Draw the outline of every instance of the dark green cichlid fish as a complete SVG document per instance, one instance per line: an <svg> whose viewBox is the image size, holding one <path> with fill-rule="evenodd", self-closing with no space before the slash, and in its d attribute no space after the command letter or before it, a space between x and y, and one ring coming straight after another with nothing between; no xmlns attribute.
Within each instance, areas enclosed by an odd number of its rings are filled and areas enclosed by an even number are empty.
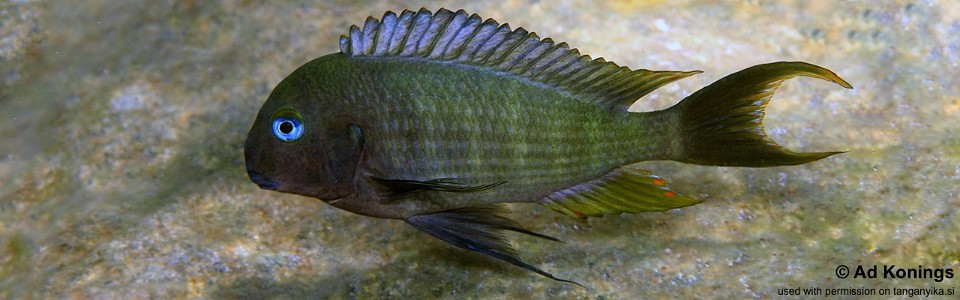
<svg viewBox="0 0 960 300"><path fill-rule="evenodd" d="M841 152L798 153L785 150L766 136L762 124L764 109L777 87L785 80L799 75L820 78L851 89L849 84L827 69L801 62L779 62L754 66L720 79L664 111L630 113L626 110L634 101L663 85L701 72L634 70L581 54L577 50L529 32L461 11L440 10L435 13L422 9L418 12L387 13L379 20L369 17L362 29L355 26L340 41L341 52L320 57L300 67L277 85L259 112L246 141L244 154L249 177L262 188L318 198L336 207L362 215L403 220L418 229L455 246L488 255L556 280L564 281L522 261L503 235L505 229L552 240L556 239L523 229L518 223L505 217L501 202L533 202L574 217L661 211L700 203L673 190L663 180L633 163L652 160L671 160L702 165L761 167L806 164Z"/></svg>

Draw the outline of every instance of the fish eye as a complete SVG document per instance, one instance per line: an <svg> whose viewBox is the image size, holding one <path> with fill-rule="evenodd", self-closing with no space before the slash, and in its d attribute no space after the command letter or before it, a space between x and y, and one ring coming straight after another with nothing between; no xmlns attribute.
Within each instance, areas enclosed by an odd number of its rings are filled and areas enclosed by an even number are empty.
<svg viewBox="0 0 960 300"><path fill-rule="evenodd" d="M297 140L302 136L304 129L303 123L299 114L291 110L282 110L276 114L272 126L272 130L275 136L282 141L287 142L293 142Z"/></svg>

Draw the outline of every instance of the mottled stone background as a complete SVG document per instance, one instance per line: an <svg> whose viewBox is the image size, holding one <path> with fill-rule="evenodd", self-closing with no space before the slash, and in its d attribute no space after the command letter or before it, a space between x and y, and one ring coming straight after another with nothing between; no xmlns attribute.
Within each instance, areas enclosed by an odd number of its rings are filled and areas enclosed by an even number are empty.
<svg viewBox="0 0 960 300"><path fill-rule="evenodd" d="M810 1L517 1L495 2L457 1L425 4L431 7L463 8L568 43L584 52L636 68L705 71L699 75L665 87L635 105L638 110L662 109L720 77L755 64L781 60L805 60L832 69L857 87L852 91L815 79L793 79L783 86L768 109L767 131L792 149L850 151L809 165L760 169L703 167L669 162L644 163L683 192L706 200L702 205L661 213L615 216L579 221L535 205L514 205L512 217L536 231L559 237L564 245L512 234L510 238L527 261L559 276L582 282L589 290L548 280L495 260L450 247L398 221L374 219L340 211L314 199L260 190L245 177L241 147L254 115L274 85L295 68L313 58L338 50L337 37L368 16L426 5L417 1L55 1L0 1L0 298L287 298L470 297L538 295L591 298L712 298L773 297L783 287L957 288L960 277L937 283L931 279L838 279L833 273L838 264L951 268L960 276L958 205L960 201L960 6L954 1Z"/></svg>

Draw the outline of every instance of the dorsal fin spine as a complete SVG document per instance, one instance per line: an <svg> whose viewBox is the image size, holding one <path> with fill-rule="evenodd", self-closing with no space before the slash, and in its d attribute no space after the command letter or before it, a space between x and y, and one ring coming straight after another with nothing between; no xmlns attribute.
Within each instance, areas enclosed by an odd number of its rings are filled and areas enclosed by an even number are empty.
<svg viewBox="0 0 960 300"><path fill-rule="evenodd" d="M454 14L448 10L445 10L436 12L431 21L431 25L427 31L433 34L428 38L428 34L421 38L421 47L424 48L424 57L439 57L441 53L438 53L438 44L441 40L448 44L450 41L443 38L447 30L448 26L456 20L457 14ZM424 47L422 45L424 39L428 39L428 46ZM439 18L439 22L435 21Z"/></svg>
<svg viewBox="0 0 960 300"><path fill-rule="evenodd" d="M471 60L476 61L477 54L500 30L500 26L496 26L496 21L492 19L488 19L481 24L481 28L478 34L487 34L482 40L475 44L474 48L464 60L465 61ZM488 29L492 26L490 25L495 25L492 29Z"/></svg>
<svg viewBox="0 0 960 300"><path fill-rule="evenodd" d="M538 48L542 43L535 42L530 39L528 39L521 41L517 48L510 53L512 54L518 51L523 51L515 55L508 55L507 58L511 58L509 63L504 62L504 70L510 71L517 67L518 63L531 54L534 50ZM517 69L518 73L522 73L522 70L518 70Z"/></svg>
<svg viewBox="0 0 960 300"><path fill-rule="evenodd" d="M527 52L528 53L526 57L522 57L521 60L523 62L517 70L522 73L526 74L530 74L531 69L534 68L539 67L537 63L545 57L554 46L554 42L548 38L543 40L548 42L546 43L541 43L536 45Z"/></svg>
<svg viewBox="0 0 960 300"><path fill-rule="evenodd" d="M459 59L464 57L466 52L474 42L474 41L480 34L484 27L483 20L480 16L473 14L467 19L465 28L459 32L455 38L462 41L459 46L455 51L451 50L451 54L450 59Z"/></svg>
<svg viewBox="0 0 960 300"><path fill-rule="evenodd" d="M417 34L417 38L413 41L406 42L411 45L412 56L423 56L422 53L416 52L424 50L420 46L424 37L430 34L429 28L432 26L435 15L424 8L421 8L414 20L414 26L410 33Z"/></svg>
<svg viewBox="0 0 960 300"><path fill-rule="evenodd" d="M518 58L511 68L513 71L524 74L530 74L530 69L536 67L536 64L532 61L539 60L545 53L545 49L549 48L553 45L543 44L537 44L528 49L524 55ZM532 75L530 78L534 78Z"/></svg>
<svg viewBox="0 0 960 300"><path fill-rule="evenodd" d="M350 39L351 45L350 50L353 55L358 55L361 53L357 52L363 47L362 40L362 35L359 27L353 24L350 28Z"/></svg>
<svg viewBox="0 0 960 300"><path fill-rule="evenodd" d="M428 15L425 9L422 9L414 15L411 20L410 30L402 48L400 56L412 56L414 55L421 38L425 35L425 28L422 28L430 25L428 21L432 19L432 15Z"/></svg>
<svg viewBox="0 0 960 300"><path fill-rule="evenodd" d="M491 36L494 31L489 28L486 22L482 20L479 16L474 14L470 20L477 20L477 24L467 37L462 46L453 57L458 62L463 62L468 61L483 42Z"/></svg>
<svg viewBox="0 0 960 300"><path fill-rule="evenodd" d="M403 11L398 17L397 24L390 41L389 56L396 56L400 54L408 36L411 22L414 13L410 11Z"/></svg>
<svg viewBox="0 0 960 300"><path fill-rule="evenodd" d="M562 56L556 62L561 62L565 60L569 60L554 71L556 76L547 81L548 84L552 84L557 85L566 79L568 74L564 72L575 72L573 71L569 71L573 65L577 62L580 55L576 49L572 49L574 50Z"/></svg>
<svg viewBox="0 0 960 300"><path fill-rule="evenodd" d="M565 55L564 51L559 50L564 47L565 43L562 43L554 45L542 56L534 63L536 63L543 59L551 56L555 56L547 61L547 62L538 67L535 73L530 73L532 78L542 82L543 78L540 75L553 66L560 59Z"/></svg>
<svg viewBox="0 0 960 300"><path fill-rule="evenodd" d="M439 42L443 41L446 45L450 42L448 39L444 39L450 24L455 22L457 15L447 10L435 12L434 17L431 21L431 27L433 34L430 38L429 44L425 48L426 58L440 58L441 53L437 52L441 49Z"/></svg>
<svg viewBox="0 0 960 300"><path fill-rule="evenodd" d="M449 42L441 49L439 58L445 60L449 60L453 58L453 53L458 52L463 47L464 43L463 39L461 37L461 33L465 30L472 32L474 28L469 28L478 24L471 22L471 17L461 10L458 13L454 19L456 23L452 23L455 27L448 26L447 32L449 32Z"/></svg>
<svg viewBox="0 0 960 300"><path fill-rule="evenodd" d="M511 32L510 28L508 24L501 24L497 29L491 36L481 47L477 49L477 54L484 53L476 62L481 65L486 64L487 60L495 53L494 49L501 48L508 38L508 36Z"/></svg>
<svg viewBox="0 0 960 300"><path fill-rule="evenodd" d="M385 16L381 18L380 29L375 33L372 55L382 55L389 44L380 42L385 39L389 43L389 35L392 34L394 27L389 23L389 19Z"/></svg>
<svg viewBox="0 0 960 300"><path fill-rule="evenodd" d="M572 72L567 75L562 83L564 85L574 85L569 83L583 82L581 80L587 76L588 76L594 71L602 67L602 65L598 64L593 64L585 67L579 68L574 68ZM589 56L585 55L581 55L578 59L578 63L583 64L587 61L591 60Z"/></svg>
<svg viewBox="0 0 960 300"><path fill-rule="evenodd" d="M437 27L437 38L434 39L429 47L429 52L427 57L441 59L443 59L445 54L445 49L455 42L451 37L456 34L450 31L458 31L461 27L458 19L463 16L460 14L455 14L449 18L442 18L445 20L443 24Z"/></svg>
<svg viewBox="0 0 960 300"><path fill-rule="evenodd" d="M565 81L572 83L579 83L584 82L584 80L592 75L596 71L605 66L601 64L595 64L590 66L580 69L570 74L570 77ZM582 91L582 86L576 86L572 88L578 91ZM588 58L590 57L583 56L580 58ZM595 62L598 60L602 60L602 58L593 61Z"/></svg>
<svg viewBox="0 0 960 300"><path fill-rule="evenodd" d="M591 74L585 81L581 91L585 92L592 93L598 90L599 88L607 86L609 82L603 79L605 78L610 77L615 81L616 77L611 77L611 75L620 71L620 69L615 67L612 63L605 63L601 68Z"/></svg>
<svg viewBox="0 0 960 300"><path fill-rule="evenodd" d="M466 18L463 23L452 36L451 42L447 44L442 53L444 53L443 59L453 59L461 55L464 49L475 34L480 24L481 19L477 15L473 15ZM457 43L453 49L450 47L455 43ZM467 34L463 34L466 30Z"/></svg>
<svg viewBox="0 0 960 300"><path fill-rule="evenodd" d="M478 15L474 14L471 18L471 21L475 20L476 25L471 31L465 39L461 48L455 56L458 60L462 61L471 58L467 53L472 53L484 41L492 35L495 31L496 27L490 28L487 26L485 21ZM483 32L488 32L485 36Z"/></svg>
<svg viewBox="0 0 960 300"><path fill-rule="evenodd" d="M389 53L393 35L395 33L397 25L397 16L392 12L387 12L381 19L382 24L376 38L376 48L374 51L374 55L383 55ZM383 31L387 29L387 33Z"/></svg>
<svg viewBox="0 0 960 300"><path fill-rule="evenodd" d="M476 62L481 65L486 65L489 58L495 54L496 50L502 48L507 41L512 31L507 24L504 24L499 26L492 36L477 50L477 54L481 55Z"/></svg>
<svg viewBox="0 0 960 300"><path fill-rule="evenodd" d="M483 63L495 63L499 62L498 66L502 66L502 63L505 58L520 45L523 40L529 33L524 28L518 28L513 31L506 34L502 43L495 48L491 57L488 57L488 59L495 57L492 61L488 60Z"/></svg>
<svg viewBox="0 0 960 300"><path fill-rule="evenodd" d="M523 72L530 74L531 78L536 78L539 73L544 67L548 67L548 64L541 64L540 62L545 59L554 55L557 48L557 46L552 39L548 38L544 39L547 43L544 43L537 47L532 53L536 53L535 57L531 59L526 63L529 66ZM532 69L535 69L539 72L535 73L531 73ZM536 51L542 49L539 53Z"/></svg>
<svg viewBox="0 0 960 300"><path fill-rule="evenodd" d="M426 45L432 46L436 41L436 37L438 36L437 27L447 24L439 24L435 21L442 11L431 15L424 28L423 33L418 39L415 48L414 56L421 57L428 57L431 48Z"/></svg>
<svg viewBox="0 0 960 300"><path fill-rule="evenodd" d="M377 37L380 31L379 28L381 23L377 19L370 16L365 22L363 30L365 47L366 49L363 53L368 55L373 54L377 44Z"/></svg>

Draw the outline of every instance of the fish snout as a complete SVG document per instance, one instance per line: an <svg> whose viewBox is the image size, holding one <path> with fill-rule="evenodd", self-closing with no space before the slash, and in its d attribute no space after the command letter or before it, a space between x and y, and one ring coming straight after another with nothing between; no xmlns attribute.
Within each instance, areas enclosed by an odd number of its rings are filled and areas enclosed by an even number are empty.
<svg viewBox="0 0 960 300"><path fill-rule="evenodd" d="M262 189L271 190L275 190L279 187L278 183L267 179L258 173L252 171L248 171L248 174L251 180L255 183Z"/></svg>
<svg viewBox="0 0 960 300"><path fill-rule="evenodd" d="M280 186L277 182L270 180L266 178L262 175L252 170L252 166L248 160L246 166L249 178L262 189L271 190L275 190Z"/></svg>

